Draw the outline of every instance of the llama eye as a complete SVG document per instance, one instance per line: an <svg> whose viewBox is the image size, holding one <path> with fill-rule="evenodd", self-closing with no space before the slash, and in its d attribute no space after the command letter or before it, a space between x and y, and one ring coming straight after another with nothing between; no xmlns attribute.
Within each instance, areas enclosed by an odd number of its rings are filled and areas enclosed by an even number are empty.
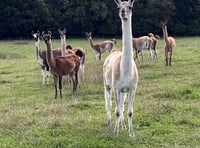
<svg viewBox="0 0 200 148"><path fill-rule="evenodd" d="M131 11L132 7L131 6L128 7Z"/></svg>

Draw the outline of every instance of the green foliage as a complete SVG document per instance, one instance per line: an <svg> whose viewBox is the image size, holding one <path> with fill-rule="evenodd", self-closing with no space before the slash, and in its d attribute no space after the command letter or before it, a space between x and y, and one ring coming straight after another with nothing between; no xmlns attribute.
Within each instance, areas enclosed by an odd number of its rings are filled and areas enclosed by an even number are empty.
<svg viewBox="0 0 200 148"><path fill-rule="evenodd" d="M115 1L101 0L94 1L88 0L20 0L16 1L12 0L8 0L4 1L0 1L0 39L15 38L30 38L30 32L33 30L51 30L55 34L58 28L66 28L69 36L82 37L86 31L90 31L97 36L120 36L121 34L120 20L118 16L118 11L114 2ZM160 21L168 20L168 28L169 34L179 36L184 36L188 35L192 36L196 36L200 34L200 0L184 0L180 1L172 0L136 0L133 10L133 35L136 36L146 35L150 32L157 34L162 35L161 25ZM57 33L56 35L57 39L59 36Z"/></svg>

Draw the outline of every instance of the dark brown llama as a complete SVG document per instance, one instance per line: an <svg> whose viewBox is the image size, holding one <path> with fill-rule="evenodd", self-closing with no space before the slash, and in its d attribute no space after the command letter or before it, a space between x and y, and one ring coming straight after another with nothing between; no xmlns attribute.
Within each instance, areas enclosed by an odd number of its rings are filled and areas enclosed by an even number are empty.
<svg viewBox="0 0 200 148"><path fill-rule="evenodd" d="M57 95L57 83L59 83L60 97L61 99L62 97L62 76L67 75L69 74L72 80L73 84L73 92L75 92L77 88L78 84L78 72L80 64L80 60L79 57L74 54L67 55L65 56L53 57L52 49L51 36L52 34L49 30L47 34L46 35L43 31L42 35L47 47L47 52L46 57L50 68L50 72L51 72L54 78L55 96L56 99Z"/></svg>

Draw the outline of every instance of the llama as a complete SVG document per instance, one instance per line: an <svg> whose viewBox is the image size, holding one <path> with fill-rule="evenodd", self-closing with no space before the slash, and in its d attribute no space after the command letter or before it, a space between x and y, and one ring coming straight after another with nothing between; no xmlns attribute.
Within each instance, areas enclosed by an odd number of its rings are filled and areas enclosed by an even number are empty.
<svg viewBox="0 0 200 148"><path fill-rule="evenodd" d="M76 54L71 50L66 50L66 48L67 46L72 47L69 45L66 46L66 30L65 27L63 31L62 32L59 28L58 31L60 35L61 41L61 55L64 56L70 54Z"/></svg>
<svg viewBox="0 0 200 148"><path fill-rule="evenodd" d="M153 51L154 49L154 53L153 60L156 59L157 61L158 55L158 51L157 47L158 41L160 38L160 36L158 35L154 35L152 38L153 42L152 43L152 47L151 47Z"/></svg>
<svg viewBox="0 0 200 148"><path fill-rule="evenodd" d="M114 51L108 56L104 62L103 69L104 89L105 103L105 107L107 112L108 122L108 126L111 127L111 110L112 102L111 104L112 91L113 89L116 102L116 106L115 110L116 118L114 133L115 136L118 136L119 132L119 123L121 120L122 126L124 130L126 127L124 120L124 114L123 116L124 106L124 102L127 95L128 99L128 120L129 136L134 137L135 135L132 126L133 104L136 90L138 82L138 73L136 65L133 59L132 40L132 28L131 24L132 10L133 4L135 0L131 1L132 0L125 1L117 0L119 1L114 0L117 5L119 9L119 16L121 20L122 26L122 51Z"/></svg>
<svg viewBox="0 0 200 148"><path fill-rule="evenodd" d="M148 59L149 61L152 60L152 55L151 50L150 46L151 48L152 42L153 42L151 37L147 36L141 36L143 37L133 38L132 39L133 48L135 51L135 56L136 54L135 59L136 61L136 58L139 62L138 55L138 53L141 52L142 60L143 62L143 49L147 49L148 51L149 56Z"/></svg>
<svg viewBox="0 0 200 148"><path fill-rule="evenodd" d="M95 56L95 61L96 63L98 57L101 62L101 56L104 52L108 50L110 52L115 44L116 44L116 40L114 39L113 39L109 41L105 41L98 43L94 44L92 39L92 35L91 32L87 33L86 31L86 35L90 45L94 52Z"/></svg>
<svg viewBox="0 0 200 148"><path fill-rule="evenodd" d="M70 54L76 54L71 50L67 50L66 47L68 46L72 47L69 45L66 46L66 29L65 27L63 31L62 32L59 28L58 31L60 35L61 41L61 56L64 56ZM70 77L68 74L66 77L67 84L68 83L72 82L70 81Z"/></svg>
<svg viewBox="0 0 200 148"><path fill-rule="evenodd" d="M38 30L35 34L32 30L32 35L34 39L35 43L36 51L36 56L38 63L40 66L42 70L42 83L43 85L48 84L49 84L49 76L50 78L49 66L46 59L46 51L41 51L40 42L40 33ZM54 50L53 53L54 56L59 56L60 54L60 50Z"/></svg>
<svg viewBox="0 0 200 148"><path fill-rule="evenodd" d="M85 63L86 55L87 53L85 49L80 47L75 47L77 48L73 48L72 50L76 55L80 57L80 74L81 82L83 80L83 76L85 72Z"/></svg>
<svg viewBox="0 0 200 148"><path fill-rule="evenodd" d="M66 46L66 50L67 50L75 52L73 53L80 57L80 70L81 74L80 72L81 82L83 80L83 76L85 72L85 62L87 51L83 48L80 47L72 48L72 46L68 45Z"/></svg>
<svg viewBox="0 0 200 148"><path fill-rule="evenodd" d="M69 45L66 46L66 30L65 27L63 31L62 32L59 28L58 31L60 35L61 41L61 50L62 56L64 56L70 54L75 54L80 57L80 63L81 81L84 73L85 66L85 62L86 50L84 48L78 47L71 49L73 48ZM67 82L69 82L69 78L67 76L68 80L67 78Z"/></svg>
<svg viewBox="0 0 200 148"><path fill-rule="evenodd" d="M163 22L162 24L162 28L164 40L165 41L165 45L164 49L165 48L166 66L171 66L171 60L173 51L176 46L176 43L174 38L173 37L169 37L168 34L167 29L166 22ZM169 52L169 56L168 58L168 54Z"/></svg>
<svg viewBox="0 0 200 148"><path fill-rule="evenodd" d="M52 47L51 38L52 33L49 30L47 34L46 35L43 31L42 35L47 47L47 51L46 58L50 68L50 72L51 72L54 78L55 96L56 99L57 97L57 84L59 84L60 96L61 99L62 97L62 76L67 75L69 74L72 80L73 84L73 94L76 90L78 85L78 72L80 64L80 62L79 57L74 54L70 54L65 56L53 57Z"/></svg>

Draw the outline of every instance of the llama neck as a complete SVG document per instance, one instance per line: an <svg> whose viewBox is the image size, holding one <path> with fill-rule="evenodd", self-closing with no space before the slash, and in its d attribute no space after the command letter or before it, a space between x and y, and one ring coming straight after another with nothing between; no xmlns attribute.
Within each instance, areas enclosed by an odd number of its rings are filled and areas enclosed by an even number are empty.
<svg viewBox="0 0 200 148"><path fill-rule="evenodd" d="M65 56L66 51L65 53L66 43L66 36L64 35L62 39L61 37L61 55L64 56Z"/></svg>
<svg viewBox="0 0 200 148"><path fill-rule="evenodd" d="M87 39L89 40L89 43L92 48L93 48L94 45L93 42L92 38Z"/></svg>
<svg viewBox="0 0 200 148"><path fill-rule="evenodd" d="M47 62L50 63L53 58L52 47L51 39L50 38L49 42L45 43L47 44L47 52L46 56L47 58Z"/></svg>
<svg viewBox="0 0 200 148"><path fill-rule="evenodd" d="M131 17L127 20L122 20L122 54L121 65L121 69L124 74L129 74L133 72L132 67L133 69L133 61L132 63L133 58L132 41L132 31L131 26L132 28L131 23Z"/></svg>
<svg viewBox="0 0 200 148"><path fill-rule="evenodd" d="M163 28L163 35L166 43L170 42L168 40L168 36L167 27L165 25Z"/></svg>
<svg viewBox="0 0 200 148"><path fill-rule="evenodd" d="M39 41L35 42L36 52L36 58L38 59L40 57L41 51L40 45L40 41L38 40Z"/></svg>

